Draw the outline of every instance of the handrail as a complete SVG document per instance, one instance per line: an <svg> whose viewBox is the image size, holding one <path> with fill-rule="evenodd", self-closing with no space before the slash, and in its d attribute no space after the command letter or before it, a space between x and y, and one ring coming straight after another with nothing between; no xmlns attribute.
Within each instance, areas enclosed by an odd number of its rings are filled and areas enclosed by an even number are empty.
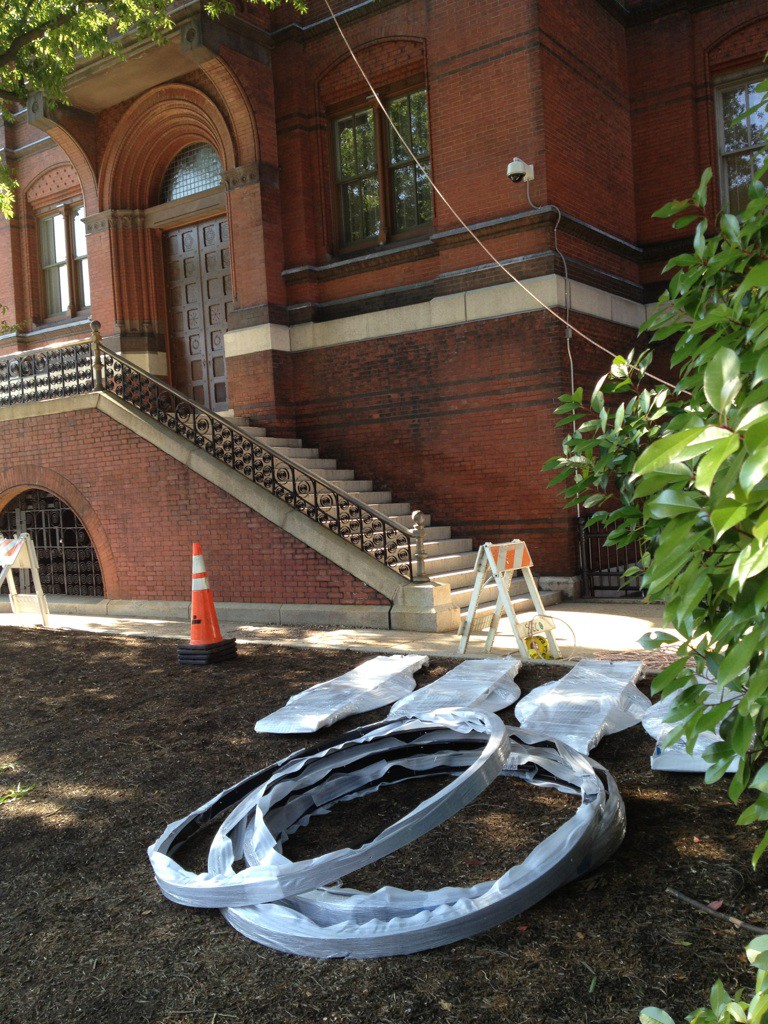
<svg viewBox="0 0 768 1024"><path fill-rule="evenodd" d="M0 356L0 406L100 391L113 395L191 443L407 579L413 579L411 533L398 523L309 469L244 432L122 356L92 340Z"/></svg>

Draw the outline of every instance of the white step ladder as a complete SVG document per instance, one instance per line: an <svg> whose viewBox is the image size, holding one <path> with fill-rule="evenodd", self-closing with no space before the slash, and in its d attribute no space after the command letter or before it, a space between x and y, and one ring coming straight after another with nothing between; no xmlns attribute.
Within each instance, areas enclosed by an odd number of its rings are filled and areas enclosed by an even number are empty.
<svg viewBox="0 0 768 1024"><path fill-rule="evenodd" d="M464 654L471 635L489 628L484 650L490 653L503 615L509 619L522 659L531 660L531 647L535 650L538 645L530 643L542 634L546 637L546 650L550 658L559 658L560 654L554 635L554 623L547 617L531 570L533 563L526 544L521 539L501 544L483 544L478 551L474 569L475 581L466 618L461 630L458 654ZM510 596L510 586L516 572L522 573L533 607L539 615L530 622L523 625L518 620ZM497 597L494 609L478 612L482 591L491 584L497 587ZM539 654L544 655L543 644Z"/></svg>

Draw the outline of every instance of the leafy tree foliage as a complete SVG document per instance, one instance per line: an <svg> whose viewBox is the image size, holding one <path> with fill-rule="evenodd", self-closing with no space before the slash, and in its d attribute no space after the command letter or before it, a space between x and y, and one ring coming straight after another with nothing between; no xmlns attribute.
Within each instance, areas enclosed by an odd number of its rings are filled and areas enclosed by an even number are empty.
<svg viewBox="0 0 768 1024"><path fill-rule="evenodd" d="M661 384L651 373L654 348L615 359L607 376L599 381L587 405L581 389L560 399L561 425L567 429L563 454L545 467L557 470L556 482L566 482L568 502L593 510L591 519L610 528L608 543L621 549L638 540L644 553L637 572L650 600L664 600L667 622L684 638L675 661L656 678L654 689L662 694L677 693L671 742L685 736L690 750L698 734L719 727L722 739L708 750L707 783L721 779L735 756L739 764L728 790L734 803L748 795L738 821L741 825L768 821L768 424L768 195L759 175L749 184L749 202L741 215L721 214L717 231L711 232L705 214L711 171L707 170L691 199L669 203L655 215L674 218L678 229L695 224L693 251L672 259L666 268L675 272L656 312L644 326L654 346L672 347L670 385ZM711 705L696 673L718 680L720 701ZM646 640L649 648L678 638L663 632ZM768 830L756 847L754 864L768 847Z"/></svg>
<svg viewBox="0 0 768 1024"><path fill-rule="evenodd" d="M122 38L128 32L133 37L160 41L172 23L170 15L176 0L119 0L105 4L94 0L70 0L66 3L49 0L6 0L0 20L0 116L10 118L15 102L24 103L29 92L42 91L51 103L64 102L67 76L73 71L79 59L121 54ZM7 217L12 215L14 182L12 174L6 166L0 166L0 212ZM235 10L230 0L209 0L204 7L212 17ZM248 0L277 7L282 0ZM305 10L304 0L288 0L299 10Z"/></svg>

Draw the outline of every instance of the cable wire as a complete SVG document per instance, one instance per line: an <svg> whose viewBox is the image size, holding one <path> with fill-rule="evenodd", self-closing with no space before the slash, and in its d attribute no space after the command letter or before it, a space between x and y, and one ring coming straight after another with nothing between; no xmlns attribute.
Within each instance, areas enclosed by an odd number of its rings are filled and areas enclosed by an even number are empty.
<svg viewBox="0 0 768 1024"><path fill-rule="evenodd" d="M595 340L573 325L541 299L507 268L491 251L461 216L432 178L428 169L423 165L401 133L362 66L346 36L329 1L323 0L345 45L368 87L373 98L381 110L392 129L410 156L429 182L434 192L464 229L482 249L489 259L529 296L537 305L563 324L573 333L589 344L615 359L619 355ZM643 371L640 367L632 366L646 376L675 391L677 386L659 377L647 370ZM686 395L690 393L681 389Z"/></svg>

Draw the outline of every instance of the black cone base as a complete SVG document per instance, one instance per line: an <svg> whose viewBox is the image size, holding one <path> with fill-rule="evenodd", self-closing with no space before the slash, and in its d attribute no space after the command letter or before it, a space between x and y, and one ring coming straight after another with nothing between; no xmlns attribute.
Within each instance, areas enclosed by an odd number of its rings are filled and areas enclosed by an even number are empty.
<svg viewBox="0 0 768 1024"><path fill-rule="evenodd" d="M198 645L184 644L178 646L178 659L180 665L205 665L212 664L237 658L236 639L223 639L222 641L205 645Z"/></svg>

